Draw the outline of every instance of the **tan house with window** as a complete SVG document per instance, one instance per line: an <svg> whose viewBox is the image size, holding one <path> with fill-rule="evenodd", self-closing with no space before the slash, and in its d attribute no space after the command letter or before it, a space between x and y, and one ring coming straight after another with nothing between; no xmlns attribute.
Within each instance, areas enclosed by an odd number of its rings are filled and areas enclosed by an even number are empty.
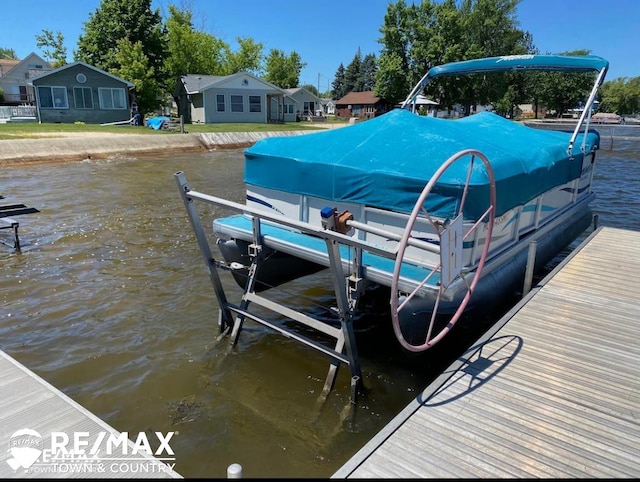
<svg viewBox="0 0 640 482"><path fill-rule="evenodd" d="M258 77L246 72L240 72L227 76L195 75L191 74L180 76L174 94L178 108L178 115L183 117L184 123L261 123L295 121L297 101L289 97L288 92Z"/></svg>
<svg viewBox="0 0 640 482"><path fill-rule="evenodd" d="M133 84L107 72L85 63L78 61L47 72L29 82L35 90L37 117L40 123L67 123L82 122L90 124L129 121L131 117L131 91L135 88Z"/></svg>
<svg viewBox="0 0 640 482"><path fill-rule="evenodd" d="M365 91L361 92L351 92L335 102L335 111L336 117L348 118L355 117L363 120L375 117L383 114L393 109L393 104L379 97L375 96L373 91Z"/></svg>
<svg viewBox="0 0 640 482"><path fill-rule="evenodd" d="M10 59L0 59L0 88L3 93L0 101L0 105L16 106L19 105L35 105L35 97L33 89L29 84L30 81L47 72L52 70L51 65L35 53L31 53L22 60Z"/></svg>

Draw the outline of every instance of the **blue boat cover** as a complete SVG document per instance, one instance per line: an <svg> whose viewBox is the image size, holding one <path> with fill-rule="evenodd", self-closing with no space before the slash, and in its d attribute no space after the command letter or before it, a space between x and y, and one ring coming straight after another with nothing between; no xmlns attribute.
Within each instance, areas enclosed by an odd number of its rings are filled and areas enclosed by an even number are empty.
<svg viewBox="0 0 640 482"><path fill-rule="evenodd" d="M486 156L493 167L497 194L496 216L525 203L555 186L563 184L580 176L582 165L582 133L576 139L572 160L567 154L571 133L531 128L489 112L483 112L456 120L419 116L402 109L396 109L379 117L351 126L298 136L265 138L246 150L244 179L247 184L326 199L335 202L350 202L406 213L410 212L428 181L448 158L464 149L477 149ZM447 169L428 197L426 206L429 211L440 216L450 217L455 215L465 181L470 158L456 162ZM482 161L476 159L470 181L465 208L465 218L476 219L486 210L489 198L489 182ZM592 131L587 134L586 152L599 146L599 133Z"/></svg>

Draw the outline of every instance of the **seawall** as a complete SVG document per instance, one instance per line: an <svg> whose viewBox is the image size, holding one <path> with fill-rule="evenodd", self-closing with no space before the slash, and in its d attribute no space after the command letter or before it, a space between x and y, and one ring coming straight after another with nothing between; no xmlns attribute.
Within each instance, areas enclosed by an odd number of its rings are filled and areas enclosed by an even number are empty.
<svg viewBox="0 0 640 482"><path fill-rule="evenodd" d="M260 139L267 137L311 134L319 131L302 130L296 131L225 133L210 133L188 134L170 133L162 135L140 134L85 133L68 137L55 137L7 140L0 140L0 166L7 166L25 163L76 161L105 158L115 155L142 155L173 152L194 152L222 148L241 148L250 146Z"/></svg>

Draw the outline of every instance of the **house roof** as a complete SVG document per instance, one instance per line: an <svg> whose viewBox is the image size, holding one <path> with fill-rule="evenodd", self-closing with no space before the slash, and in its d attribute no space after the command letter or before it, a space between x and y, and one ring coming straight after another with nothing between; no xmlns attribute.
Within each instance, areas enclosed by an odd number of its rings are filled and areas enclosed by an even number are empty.
<svg viewBox="0 0 640 482"><path fill-rule="evenodd" d="M32 52L22 60L14 59L0 59L0 78L6 75L15 68L19 65L33 58L39 59L43 64L51 68L50 64L45 60L41 57L33 52Z"/></svg>
<svg viewBox="0 0 640 482"><path fill-rule="evenodd" d="M181 76L181 80L185 88L186 94L191 94L198 93L212 85L214 85L218 82L224 79L227 79L232 76L218 76L195 74L190 74Z"/></svg>
<svg viewBox="0 0 640 482"><path fill-rule="evenodd" d="M180 80L185 88L186 94L192 94L199 93L227 82L237 77L247 76L265 85L266 86L283 94L289 97L289 92L274 85L268 82L267 81L247 72L239 72L225 76L218 76L194 74L181 75Z"/></svg>
<svg viewBox="0 0 640 482"><path fill-rule="evenodd" d="M20 60L14 59L0 59L0 77L1 77L5 75L17 65L20 63Z"/></svg>
<svg viewBox="0 0 640 482"><path fill-rule="evenodd" d="M79 61L74 62L52 70L42 74L33 80L40 80L54 74L76 66L80 65L84 67L95 71L103 75L110 77L114 79L125 83L130 89L134 87L134 84L121 78L114 75L89 64ZM28 84L32 85L32 81L29 81Z"/></svg>
<svg viewBox="0 0 640 482"><path fill-rule="evenodd" d="M312 97L316 99L317 99L318 103L322 103L322 101L319 97L308 90L302 87L295 87L297 88L293 88L283 89L290 95L288 96L292 96L299 92L303 92Z"/></svg>
<svg viewBox="0 0 640 482"><path fill-rule="evenodd" d="M337 101L336 100L336 104L345 104L368 105L375 104L381 100L381 98L374 95L374 91L364 91L362 92L351 92L346 95Z"/></svg>
<svg viewBox="0 0 640 482"><path fill-rule="evenodd" d="M421 105L439 105L438 102L428 99L426 96L422 95L418 95L415 100L415 104L420 106ZM404 101L399 105L403 106L405 105L405 101Z"/></svg>

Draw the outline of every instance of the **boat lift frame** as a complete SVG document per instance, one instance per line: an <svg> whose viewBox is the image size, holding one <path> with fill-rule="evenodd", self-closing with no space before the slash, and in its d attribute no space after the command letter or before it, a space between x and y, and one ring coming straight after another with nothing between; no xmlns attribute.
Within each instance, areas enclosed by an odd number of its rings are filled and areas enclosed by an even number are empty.
<svg viewBox="0 0 640 482"><path fill-rule="evenodd" d="M287 337L302 343L330 357L331 361L322 394L326 396L334 387L340 364L348 365L351 373L350 398L354 403L363 386L362 373L353 331L353 318L358 296L364 286L362 274L362 248L366 243L340 233L309 224L272 215L247 206L192 190L188 186L185 174L180 171L174 175L211 280L220 309L219 314L220 337L231 332L230 345L234 346L237 342L244 320L249 319L272 329ZM265 242L260 225L265 221L275 223L323 238L326 243L336 298L340 329L268 299L255 293L257 269L264 257ZM247 267L243 266L234 267L214 258L197 209L194 200L234 209L252 217L253 242L249 247L250 264L244 293L239 304L232 303L228 300L217 269L229 270ZM333 348L304 336L285 326L281 326L253 313L249 309L251 303L289 318L334 339L335 343ZM348 277L343 269L343 262L339 249L339 244L347 244L353 247L354 258L351 262L352 272ZM367 249L388 257L393 257L393 252L367 244Z"/></svg>
<svg viewBox="0 0 640 482"><path fill-rule="evenodd" d="M8 205L0 205L0 230L12 230L13 248L15 252L21 252L21 246L18 233L19 222L11 216L15 216L40 212L38 209L29 207L23 204L12 204ZM12 245L2 240L0 240L3 244ZM4 196L0 195L0 199L4 199Z"/></svg>

